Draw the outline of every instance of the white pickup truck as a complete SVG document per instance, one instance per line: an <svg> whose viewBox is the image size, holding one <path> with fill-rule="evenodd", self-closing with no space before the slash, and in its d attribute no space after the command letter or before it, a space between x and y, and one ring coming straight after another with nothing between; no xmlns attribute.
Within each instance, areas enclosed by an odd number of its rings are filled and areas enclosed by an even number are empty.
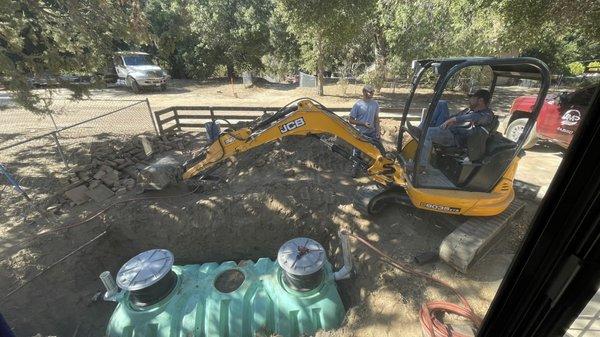
<svg viewBox="0 0 600 337"><path fill-rule="evenodd" d="M163 69L152 62L149 54L141 52L117 52L114 57L114 62L115 68L118 78L118 82L125 85L130 88L136 93L140 92L142 88L158 88L161 90L165 90L170 77Z"/></svg>

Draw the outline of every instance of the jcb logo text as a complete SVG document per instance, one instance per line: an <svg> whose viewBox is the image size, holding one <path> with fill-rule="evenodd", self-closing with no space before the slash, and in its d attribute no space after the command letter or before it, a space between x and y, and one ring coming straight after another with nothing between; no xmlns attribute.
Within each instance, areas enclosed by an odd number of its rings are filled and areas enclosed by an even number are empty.
<svg viewBox="0 0 600 337"><path fill-rule="evenodd" d="M282 134L295 129L306 124L303 118L302 117L295 120L282 125L281 127L280 125L280 131Z"/></svg>

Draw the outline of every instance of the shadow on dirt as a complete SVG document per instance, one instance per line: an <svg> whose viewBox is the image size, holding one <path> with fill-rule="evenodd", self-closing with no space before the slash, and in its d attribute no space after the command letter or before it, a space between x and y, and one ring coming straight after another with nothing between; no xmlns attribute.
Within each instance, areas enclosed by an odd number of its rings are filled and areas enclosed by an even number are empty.
<svg viewBox="0 0 600 337"><path fill-rule="evenodd" d="M556 144L549 142L540 142L526 151L530 151L540 153L544 153L553 154L559 157L563 158L565 153L567 152L567 150L560 146Z"/></svg>
<svg viewBox="0 0 600 337"><path fill-rule="evenodd" d="M1 262L0 283L3 289L12 289L103 230L108 229L108 235L33 281L3 303L3 310L18 335L32 335L39 332L51 335L71 335L78 327L83 335L101 336L115 304L91 300L103 288L97 276L106 269L115 274L123 263L141 251L154 248L170 249L176 257L176 264L234 261L267 257L274 259L281 244L292 238L302 236L310 237L323 244L336 268L341 267L341 257L337 235L338 228L344 227L372 241L395 258L411 263L416 254L436 250L440 242L452 229L445 217L409 208L389 208L376 218L364 217L352 205L352 197L359 182L350 177L350 163L332 154L316 138L287 138L278 143L265 145L253 151L242 154L220 166L214 173L221 181L202 181L197 193L189 194L187 186L146 195L175 197L132 201L115 206L91 222L36 240L34 244ZM429 299L429 285L421 279L393 270L368 251L352 242L353 253L357 268L357 278L339 283L345 304L356 309L357 319L348 323L352 328L369 327L387 327L402 314L418 312L422 303ZM62 219L63 225L76 223L82 216L96 210L83 207L74 210L70 219ZM453 273L440 263L423 266L424 271ZM401 311L383 311L378 304L385 302L401 306ZM469 296L487 298L472 289ZM468 275L456 277L465 281L478 276ZM15 238L23 234L15 231L10 234ZM411 313L406 319L414 320Z"/></svg>

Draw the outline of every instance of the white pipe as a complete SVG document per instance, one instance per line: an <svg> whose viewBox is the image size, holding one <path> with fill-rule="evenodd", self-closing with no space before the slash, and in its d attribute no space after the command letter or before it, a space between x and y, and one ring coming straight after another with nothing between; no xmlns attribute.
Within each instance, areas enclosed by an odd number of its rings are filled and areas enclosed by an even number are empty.
<svg viewBox="0 0 600 337"><path fill-rule="evenodd" d="M334 273L334 280L340 280L349 279L351 275L351 267L349 267L346 265L344 265L341 269L335 272Z"/></svg>
<svg viewBox="0 0 600 337"><path fill-rule="evenodd" d="M109 271L105 271L100 274L100 278L107 291L105 293L103 297L105 301L116 301L117 299L117 295L119 294L119 290L114 279L112 277L110 272Z"/></svg>
<svg viewBox="0 0 600 337"><path fill-rule="evenodd" d="M352 258L349 245L348 235L346 230L343 229L338 232L340 238L342 254L343 258L343 267L339 270L334 273L334 280L341 280L350 278L352 269Z"/></svg>

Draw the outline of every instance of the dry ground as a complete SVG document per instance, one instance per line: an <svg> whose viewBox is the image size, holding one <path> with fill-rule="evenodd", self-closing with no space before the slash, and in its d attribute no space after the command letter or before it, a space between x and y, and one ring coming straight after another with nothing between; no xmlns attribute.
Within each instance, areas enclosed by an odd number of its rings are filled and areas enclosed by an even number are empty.
<svg viewBox="0 0 600 337"><path fill-rule="evenodd" d="M102 287L97 277L104 270L116 272L121 264L141 250L159 247L173 250L179 264L274 257L280 244L294 236L310 236L322 242L329 250L331 259L336 261L336 233L339 227L346 227L374 241L394 257L412 263L415 254L434 250L452 229L445 216L404 208L389 209L376 218L365 218L352 207L352 196L356 185L368 183L366 178L355 180L349 176L349 164L333 156L314 138L286 140L240 156L216 172L227 181L206 183L199 193L185 196L120 204L86 225L37 240L14 256L0 256L0 287L5 294L107 227L108 235L49 271L0 304L4 314L20 336L29 336L39 332L45 335L72 336L79 325L78 336L101 336L114 304L91 300ZM357 278L340 284L349 310L346 324L332 335L341 336L420 336L417 313L421 303L431 299L456 300L435 286L388 268L358 246L353 245L358 271ZM504 240L465 276L440 262L424 265L422 269L449 282L466 294L479 315L484 315L515 252L538 206L537 202L529 202L524 215L512 224ZM265 85L252 88L215 83L197 83L178 81L165 93L147 93L153 109L176 105L237 105L278 106L300 96L312 95L312 90L279 85ZM5 219L0 238L0 250L5 251L16 243L26 241L36 232L72 223L96 211L103 205L88 204L45 222L30 223L17 217ZM540 185L548 185L563 155L552 147L538 146L527 152L518 173L518 178ZM359 88L350 87L344 96L339 87L331 85L325 88L327 96L318 99L328 107L349 107L358 97ZM377 98L384 106L400 106L406 96L406 89L397 89L395 93L385 89ZM93 98L140 98L120 88L93 92ZM506 88L496 110L502 113L520 92L514 88ZM393 147L396 122L385 121L385 146ZM187 189L183 186L153 196L185 193ZM423 105L430 92L424 91L417 94L417 103Z"/></svg>
<svg viewBox="0 0 600 337"><path fill-rule="evenodd" d="M136 100L148 98L153 110L160 109L176 105L246 106L281 106L295 99L302 97L309 97L318 100L328 107L351 107L357 98L361 97L361 85L353 85L343 86L336 84L327 84L324 88L325 96L317 96L314 88L302 88L292 84L269 83L264 81L260 81L252 87L246 87L240 83L231 84L224 80L214 79L201 82L188 80L173 80L165 92L149 90L145 90L139 94L132 93L129 89L121 87L90 91L90 98L97 99L122 100ZM402 108L409 92L409 88L405 87L384 88L374 96L384 107ZM525 93L533 93L537 89L518 87L497 87L498 91L495 95L494 109L506 112L514 98ZM425 88L418 91L414 100L420 107L424 106L424 98L428 98L432 91ZM67 91L58 89L53 92L53 97L58 99L70 97ZM464 94L457 92L450 91L450 96L454 96L464 99Z"/></svg>

